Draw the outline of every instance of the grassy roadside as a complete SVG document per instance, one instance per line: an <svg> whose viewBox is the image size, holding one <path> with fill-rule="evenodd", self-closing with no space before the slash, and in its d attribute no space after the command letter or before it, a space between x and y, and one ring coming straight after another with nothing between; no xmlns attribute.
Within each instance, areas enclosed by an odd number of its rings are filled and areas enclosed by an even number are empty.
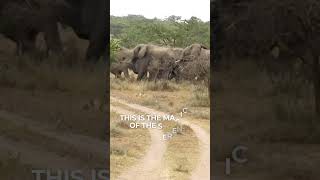
<svg viewBox="0 0 320 180"><path fill-rule="evenodd" d="M113 79L109 82L112 90L112 95L125 99L129 102L138 104L158 110L170 113L177 115L181 112L183 108L188 108L188 112L185 117L192 122L200 126L204 129L209 133L210 131L210 102L208 93L207 88L204 84L200 83L196 84L192 84L189 82L181 82L177 84L176 82L172 81L146 82L147 81L137 82L133 79L127 80Z"/></svg>
<svg viewBox="0 0 320 180"><path fill-rule="evenodd" d="M150 136L147 129L129 129L129 125L124 122L120 122L120 115L112 111L110 113L111 126L110 129L110 136L111 134L110 141L110 164L111 179L115 178L131 166L144 155L146 150L150 143Z"/></svg>

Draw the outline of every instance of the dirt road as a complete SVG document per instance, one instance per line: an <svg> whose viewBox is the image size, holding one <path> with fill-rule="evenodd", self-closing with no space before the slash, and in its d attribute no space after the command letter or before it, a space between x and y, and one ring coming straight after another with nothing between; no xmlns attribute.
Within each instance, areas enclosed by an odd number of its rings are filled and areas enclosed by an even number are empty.
<svg viewBox="0 0 320 180"><path fill-rule="evenodd" d="M137 164L132 167L127 171L120 175L117 179L120 180L140 179L143 180L156 180L160 178L158 177L162 177L159 179L166 179L167 169L166 171L165 166L163 163L163 157L166 150L166 145L165 141L161 140L162 133L161 130L155 129L148 129L151 137L151 143L149 148L146 153L146 154ZM111 111L121 114L131 115L135 114L134 112L124 109L118 106L112 105L111 107Z"/></svg>
<svg viewBox="0 0 320 180"><path fill-rule="evenodd" d="M148 152L144 158L137 165L127 172L125 172L125 175L119 177L125 177L124 179L131 177L131 179L137 179L132 177L140 177L143 179L150 179L150 172L150 167L155 168L153 167L158 167L156 172L160 172L167 171L160 166L160 165L163 160L160 154L164 154L165 148L163 148L163 142L159 140L159 134L160 132L156 132L157 135L153 134L155 132L153 128L151 131L152 141ZM200 143L200 160L197 166L193 171L191 175L190 179L195 180L210 180L210 137L208 133L198 125L189 122L187 118L179 119L179 123L189 126L193 130L197 137ZM167 113L159 111L137 104L129 103L119 98L111 97L111 103L117 103L130 108L133 110L149 114L165 115ZM151 179L156 179L158 180L163 179L170 179L170 177L153 176ZM122 111L122 115L127 113L132 114L132 112ZM157 147L159 146L158 142L162 148ZM154 151L156 152L150 152L150 150Z"/></svg>
<svg viewBox="0 0 320 180"><path fill-rule="evenodd" d="M5 133L0 134L0 156L6 157L8 154L12 154L18 158L21 164L29 165L33 168L47 169L48 168L56 170L66 169L73 170L80 170L89 175L90 168L97 167L103 168L107 157L106 154L109 148L106 142L90 137L71 133L58 131L52 126L40 123L7 111L0 110L0 119L2 123L8 124L16 131L13 133Z"/></svg>

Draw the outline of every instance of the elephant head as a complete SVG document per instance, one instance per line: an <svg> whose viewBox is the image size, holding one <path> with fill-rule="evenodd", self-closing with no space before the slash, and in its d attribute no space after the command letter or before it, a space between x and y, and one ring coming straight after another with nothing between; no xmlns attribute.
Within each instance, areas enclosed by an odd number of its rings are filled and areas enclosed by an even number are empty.
<svg viewBox="0 0 320 180"><path fill-rule="evenodd" d="M149 76L148 80L159 79L169 79L176 78L177 72L177 63L175 63L180 57L184 50L184 49L180 48L176 48L162 47L154 45L148 44L138 44L133 50L132 63L134 67L133 69L138 75L138 79L144 78L148 72Z"/></svg>
<svg viewBox="0 0 320 180"><path fill-rule="evenodd" d="M133 55L134 57L133 51L132 49L128 49L124 47L120 47L120 48L116 54L115 60L119 63L127 64L128 68L132 70L136 73L136 71L132 63Z"/></svg>
<svg viewBox="0 0 320 180"><path fill-rule="evenodd" d="M133 58L133 50L125 48L126 47L120 47L119 51L116 54L116 61L127 62L131 62Z"/></svg>
<svg viewBox="0 0 320 180"><path fill-rule="evenodd" d="M208 48L200 44L194 43L196 44L193 44L189 46L184 49L180 58L181 59L183 59L187 57L187 58L191 58L192 60L198 58L201 54L201 52L203 49L208 50Z"/></svg>

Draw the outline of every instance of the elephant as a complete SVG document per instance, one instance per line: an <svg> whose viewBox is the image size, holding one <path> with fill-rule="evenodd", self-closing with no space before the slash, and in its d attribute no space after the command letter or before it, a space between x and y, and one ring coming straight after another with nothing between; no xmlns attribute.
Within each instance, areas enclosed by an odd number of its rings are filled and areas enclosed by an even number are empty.
<svg viewBox="0 0 320 180"><path fill-rule="evenodd" d="M18 49L33 49L33 47L36 35L40 32L44 32L45 40L49 50L56 52L62 52L62 46L57 24L59 22L63 25L67 25L71 27L79 38L89 40L89 46L86 53L86 61L96 63L101 56L107 57L107 44L108 40L107 27L107 0L97 0L93 1L89 0L56 0L52 1L48 0L16 0L10 1L6 1L0 2L0 9L2 13L2 19L7 19L8 17L12 17L12 25L13 32L1 30L0 28L1 33L8 37L17 43ZM14 7L11 11L7 12L5 11L9 5Z"/></svg>
<svg viewBox="0 0 320 180"><path fill-rule="evenodd" d="M115 57L116 61L118 61L130 63L132 61L134 53L133 55L133 49L129 49L124 47L120 47L118 51L116 53Z"/></svg>
<svg viewBox="0 0 320 180"><path fill-rule="evenodd" d="M206 47L200 44L196 43L194 44L193 44L185 48L182 53L180 57L180 60L187 61L191 60L191 61L198 58L202 55L208 54L208 50L210 54L210 50Z"/></svg>
<svg viewBox="0 0 320 180"><path fill-rule="evenodd" d="M115 62L111 64L110 68L110 72L115 75L116 78L121 78L121 74L124 73L125 77L127 78L131 77L129 75L128 69L129 71L130 65L130 64L123 62Z"/></svg>
<svg viewBox="0 0 320 180"><path fill-rule="evenodd" d="M44 32L44 37L46 41L47 47L47 52L51 51L57 53L62 53L62 45L61 40L58 34L58 28L56 23L58 18L53 12L59 4L53 5L50 3L48 1L46 5L43 0L43 3L39 4L33 0L27 1L15 0L13 1L5 1L0 4L0 19L1 23L0 28L0 32L6 37L11 40L15 42L17 46L17 55L20 55L26 52L35 51L35 43L37 35L41 32Z"/></svg>
<svg viewBox="0 0 320 180"><path fill-rule="evenodd" d="M107 12L107 0L94 0L96 1L88 0L64 0L68 5L63 8L62 13L59 20L62 24L70 26L72 28L79 38L89 40L89 45L87 49L86 56L86 61L95 63L98 62L99 58L106 55L106 51L108 39L107 26L108 19Z"/></svg>
<svg viewBox="0 0 320 180"><path fill-rule="evenodd" d="M201 58L205 60L210 61L210 50L206 49L201 49L200 55L199 58Z"/></svg>
<svg viewBox="0 0 320 180"><path fill-rule="evenodd" d="M182 48L175 48L161 47L149 44L141 44L132 49L128 49L123 47L119 48L121 49L117 52L116 57L117 61L122 61L126 62L130 64L129 68L136 74L138 74L137 80L145 79L149 75L148 80L159 79L171 79L176 77L173 71L175 65L175 61L179 59L183 50Z"/></svg>
<svg viewBox="0 0 320 180"><path fill-rule="evenodd" d="M170 79L170 75L175 65L175 61L179 59L183 50L179 48L174 48L162 47L154 45L148 44L141 44L136 46L133 50L132 61L133 67L133 71L138 74L137 80L141 80L144 76L145 77L148 72L149 74L149 80L160 79Z"/></svg>
<svg viewBox="0 0 320 180"><path fill-rule="evenodd" d="M176 63L177 64L173 72L176 77L177 75L177 79L198 80L202 80L208 78L208 74L210 71L210 50L204 46L200 44L192 44L184 49L182 54L180 58Z"/></svg>
<svg viewBox="0 0 320 180"><path fill-rule="evenodd" d="M170 51L170 56L174 58L176 60L178 60L181 56L184 50L183 48L171 48Z"/></svg>

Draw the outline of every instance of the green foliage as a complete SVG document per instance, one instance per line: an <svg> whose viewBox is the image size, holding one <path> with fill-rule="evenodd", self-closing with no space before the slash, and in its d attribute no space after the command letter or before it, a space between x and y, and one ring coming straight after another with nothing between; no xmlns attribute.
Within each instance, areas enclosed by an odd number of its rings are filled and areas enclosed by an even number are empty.
<svg viewBox="0 0 320 180"><path fill-rule="evenodd" d="M183 20L178 16L171 16L163 20L157 19L148 19L142 16L138 15L129 15L124 17L119 17L111 16L111 27L110 32L113 37L121 40L120 45L125 47L132 48L138 44L145 43L151 43L159 45L175 47L185 47L193 43L200 43L209 47L210 45L210 22L204 22L199 19L195 17L192 17L188 20Z"/></svg>
<svg viewBox="0 0 320 180"><path fill-rule="evenodd" d="M111 38L110 41L110 58L111 62L114 62L115 60L116 52L120 49L120 45L121 41L119 39Z"/></svg>

